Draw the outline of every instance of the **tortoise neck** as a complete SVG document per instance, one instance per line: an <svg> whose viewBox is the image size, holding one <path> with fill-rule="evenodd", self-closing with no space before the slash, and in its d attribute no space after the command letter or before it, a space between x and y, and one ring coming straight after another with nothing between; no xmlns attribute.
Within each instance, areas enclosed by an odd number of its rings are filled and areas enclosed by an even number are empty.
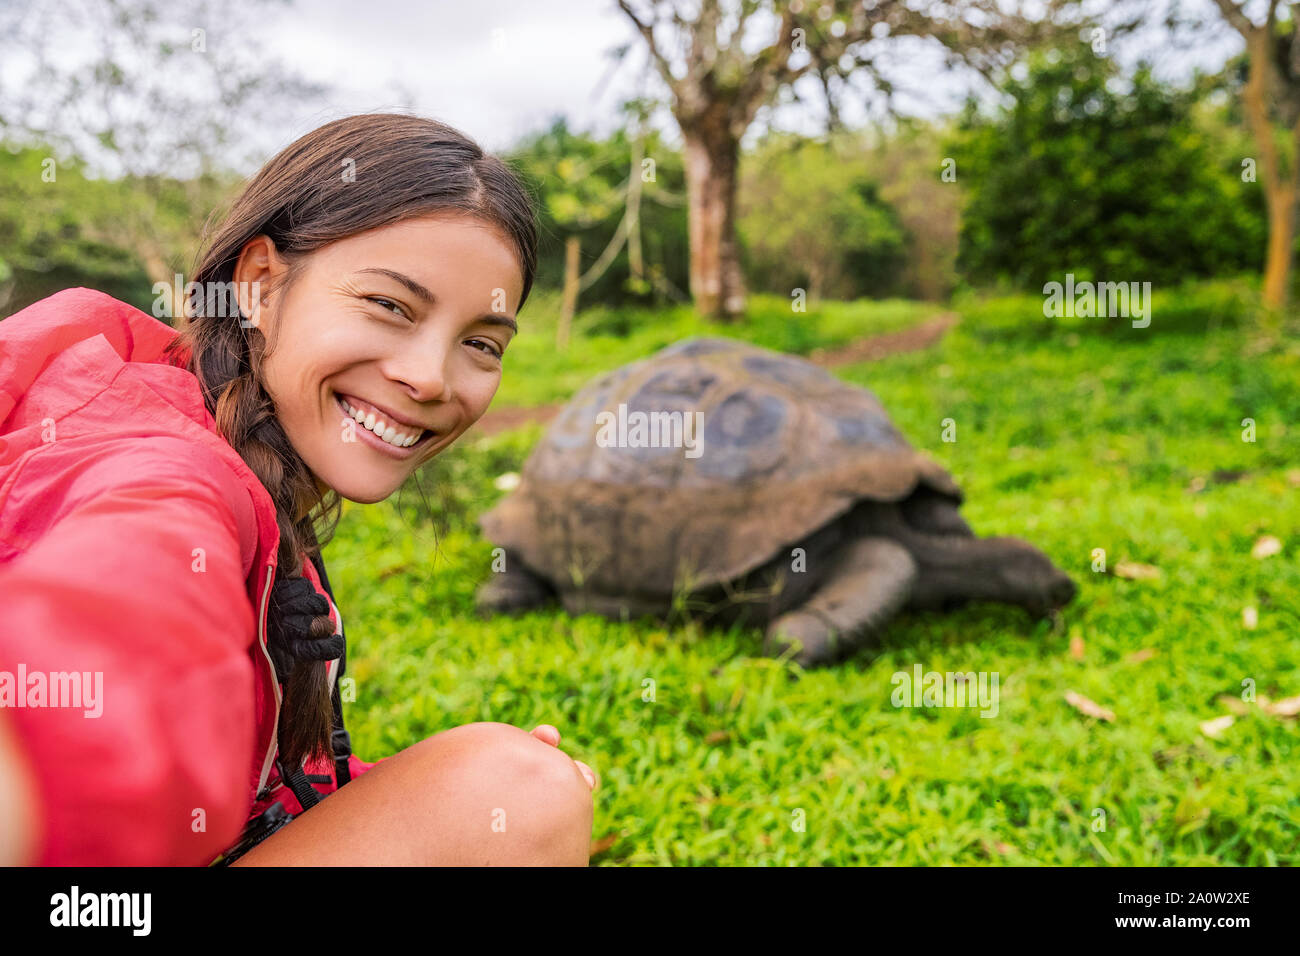
<svg viewBox="0 0 1300 956"><path fill-rule="evenodd" d="M1028 597L1012 576L1005 573L1006 567L1024 552L1025 544L1013 538L980 538L963 535L932 534L916 530L904 519L897 505L877 506L864 508L859 516L858 534L887 536L906 547L918 564L917 594L912 604L923 607L942 606L945 602L983 600L1025 604Z"/></svg>

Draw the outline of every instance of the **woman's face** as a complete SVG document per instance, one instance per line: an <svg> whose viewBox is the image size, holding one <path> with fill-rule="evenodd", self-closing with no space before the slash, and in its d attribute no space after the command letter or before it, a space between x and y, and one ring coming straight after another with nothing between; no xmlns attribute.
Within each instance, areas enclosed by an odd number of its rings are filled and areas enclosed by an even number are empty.
<svg viewBox="0 0 1300 956"><path fill-rule="evenodd" d="M322 492L329 487L346 499L368 504L388 498L423 463L451 444L486 411L501 381L503 353L516 331L514 317L522 294L523 276L512 246L495 227L460 215L438 215L403 221L330 243L309 255L292 285L259 304L250 284L257 281L264 296L282 280L288 267L267 237L259 236L245 245L234 274L241 307L274 346L263 363L265 385L289 440L314 475Z"/></svg>

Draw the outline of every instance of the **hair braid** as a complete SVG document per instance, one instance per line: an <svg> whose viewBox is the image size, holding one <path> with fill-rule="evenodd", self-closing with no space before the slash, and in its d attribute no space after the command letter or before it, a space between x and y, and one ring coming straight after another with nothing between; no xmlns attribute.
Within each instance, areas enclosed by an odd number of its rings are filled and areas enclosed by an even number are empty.
<svg viewBox="0 0 1300 956"><path fill-rule="evenodd" d="M310 516L294 521L305 495L315 492L314 480L292 448L275 413L274 404L259 380L261 352L255 336L245 336L239 323L228 320L223 323L190 323L181 333L171 348L188 345L196 358L194 372L205 385L205 395L219 431L244 460L273 499L279 533L276 576L268 618L268 641L284 687L284 714L278 729L279 756L286 766L298 767L307 757L330 755L333 720L326 661L298 657L282 623L287 610L275 597L289 582L302 577L301 564L307 554L320 550ZM311 625L311 636L325 639L336 627L327 614L316 616Z"/></svg>

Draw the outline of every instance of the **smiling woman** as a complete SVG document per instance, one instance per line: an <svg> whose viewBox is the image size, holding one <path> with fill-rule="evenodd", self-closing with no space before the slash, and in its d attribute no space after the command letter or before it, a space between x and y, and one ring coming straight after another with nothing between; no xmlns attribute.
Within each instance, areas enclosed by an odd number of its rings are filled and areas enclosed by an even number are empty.
<svg viewBox="0 0 1300 956"><path fill-rule="evenodd" d="M240 306L272 344L261 359L265 386L285 434L312 473L341 497L370 504L387 498L423 463L449 445L485 412L497 389L523 288L520 259L504 227L463 214L433 213L338 239L304 259L288 258L268 235L260 235L245 242L232 273L236 288L246 292ZM246 294L253 289L272 289L265 304Z"/></svg>
<svg viewBox="0 0 1300 956"><path fill-rule="evenodd" d="M500 385L504 359L537 268L536 231L531 198L505 164L444 123L401 114L366 114L330 123L289 145L249 181L200 255L180 333L105 295L82 289L61 292L0 323L0 451L0 533L0 564L0 601L8 617L0 657L56 671L68 661L96 661L118 702L88 728L51 711L13 718L18 756L5 761L11 785L0 801L0 831L27 833L22 862L104 864L234 862L241 864L586 863L596 774L558 749L559 731L482 722L444 731L374 765L352 756L338 697L346 639L320 554L338 519L342 498L366 504L386 499L483 415ZM192 826L196 806L208 825Z"/></svg>

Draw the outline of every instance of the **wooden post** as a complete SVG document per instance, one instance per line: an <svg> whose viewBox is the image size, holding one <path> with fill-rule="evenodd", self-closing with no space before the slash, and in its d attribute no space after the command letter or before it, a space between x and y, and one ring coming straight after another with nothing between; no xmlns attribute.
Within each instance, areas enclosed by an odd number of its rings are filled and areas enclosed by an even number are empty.
<svg viewBox="0 0 1300 956"><path fill-rule="evenodd" d="M567 347L572 319L575 314L579 290L579 264L580 243L578 237L570 235L566 240L565 251L565 267L562 303L556 337L557 348L563 349Z"/></svg>

